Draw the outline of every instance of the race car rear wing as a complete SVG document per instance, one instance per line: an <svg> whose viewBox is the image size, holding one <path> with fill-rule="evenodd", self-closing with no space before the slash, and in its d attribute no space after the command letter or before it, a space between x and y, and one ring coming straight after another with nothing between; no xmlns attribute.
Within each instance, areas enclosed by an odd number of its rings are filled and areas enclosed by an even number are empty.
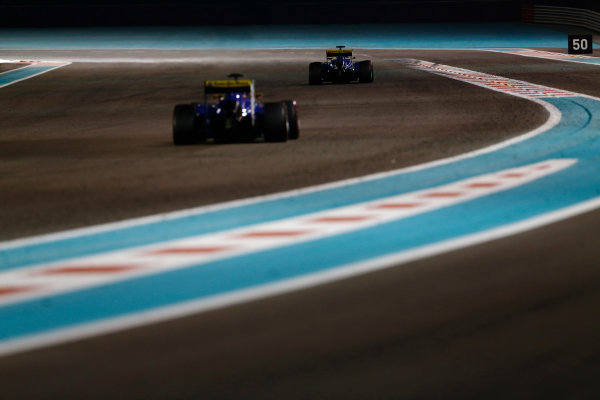
<svg viewBox="0 0 600 400"><path fill-rule="evenodd" d="M204 89L206 94L210 94L214 93L218 94L227 93L254 93L254 82L251 80L208 80L204 82Z"/></svg>
<svg viewBox="0 0 600 400"><path fill-rule="evenodd" d="M255 124L255 106L256 102L255 97L254 80L249 80L234 79L232 80L208 80L204 82L204 105L208 104L208 94L217 94L219 95L231 93L242 93L247 94L251 104L250 109L251 118L253 127ZM232 74L229 76L242 76L239 74Z"/></svg>
<svg viewBox="0 0 600 400"><path fill-rule="evenodd" d="M339 56L352 56L352 49L330 49L326 50L326 57L329 58L335 58Z"/></svg>

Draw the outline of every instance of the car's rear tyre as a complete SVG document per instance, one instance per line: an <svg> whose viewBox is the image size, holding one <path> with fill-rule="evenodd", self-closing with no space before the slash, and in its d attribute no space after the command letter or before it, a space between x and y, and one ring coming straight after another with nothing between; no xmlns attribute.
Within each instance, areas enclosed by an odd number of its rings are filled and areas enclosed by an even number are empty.
<svg viewBox="0 0 600 400"><path fill-rule="evenodd" d="M313 62L309 64L309 84L312 85L317 85L322 83L322 79L321 64L320 62Z"/></svg>
<svg viewBox="0 0 600 400"><path fill-rule="evenodd" d="M173 114L173 141L175 145L186 145L195 143L199 141L199 138L197 132L197 119L194 107L190 104L180 104L175 106Z"/></svg>
<svg viewBox="0 0 600 400"><path fill-rule="evenodd" d="M295 100L285 100L284 103L286 107L288 117L289 127L289 134L288 138L292 140L298 139L299 135L299 126L298 119L297 104Z"/></svg>
<svg viewBox="0 0 600 400"><path fill-rule="evenodd" d="M359 62L359 74L358 72L359 78L359 82L362 83L369 83L373 82L374 78L374 74L373 65L371 61L370 60L367 60Z"/></svg>
<svg viewBox="0 0 600 400"><path fill-rule="evenodd" d="M266 142L286 142L289 136L289 124L285 102L278 102L274 103L264 103L264 138Z"/></svg>

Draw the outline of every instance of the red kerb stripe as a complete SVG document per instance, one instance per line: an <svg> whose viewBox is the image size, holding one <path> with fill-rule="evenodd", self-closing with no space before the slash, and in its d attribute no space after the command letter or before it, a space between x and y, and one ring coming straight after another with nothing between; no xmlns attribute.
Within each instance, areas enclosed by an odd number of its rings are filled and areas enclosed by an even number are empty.
<svg viewBox="0 0 600 400"><path fill-rule="evenodd" d="M6 295L10 295L34 290L38 287L34 286L28 286L26 287L0 287L0 296Z"/></svg>
<svg viewBox="0 0 600 400"><path fill-rule="evenodd" d="M298 236L304 234L309 231L260 231L252 232L240 235L238 236L241 237L281 237Z"/></svg>
<svg viewBox="0 0 600 400"><path fill-rule="evenodd" d="M533 169L540 170L544 170L550 168L550 165L546 164L542 164L542 165L537 166Z"/></svg>
<svg viewBox="0 0 600 400"><path fill-rule="evenodd" d="M37 272L37 274L49 275L62 274L93 274L116 273L130 271L139 267L132 265L92 265L90 266L72 266L57 268L50 269Z"/></svg>
<svg viewBox="0 0 600 400"><path fill-rule="evenodd" d="M457 197L463 194L464 193L458 192L434 192L423 195L423 197L437 198L450 197Z"/></svg>
<svg viewBox="0 0 600 400"><path fill-rule="evenodd" d="M212 247L203 247L169 248L153 251L149 254L155 254L159 255L164 254L203 254L219 252L231 249L231 247L221 246L216 246Z"/></svg>
<svg viewBox="0 0 600 400"><path fill-rule="evenodd" d="M475 182L477 183L473 183L466 185L466 187L471 188L487 188L494 187L499 185L499 183L495 182Z"/></svg>
<svg viewBox="0 0 600 400"><path fill-rule="evenodd" d="M512 172L514 173L510 173L502 174L501 177L504 178L518 178L522 177L526 175L525 173L520 173Z"/></svg>
<svg viewBox="0 0 600 400"><path fill-rule="evenodd" d="M341 216L337 217L333 216L335 217L326 217L318 218L310 220L310 222L350 222L361 221L369 219L374 217L366 216Z"/></svg>
<svg viewBox="0 0 600 400"><path fill-rule="evenodd" d="M412 208L416 207L421 206L421 203L385 203L374 206L374 208L392 209L401 208Z"/></svg>

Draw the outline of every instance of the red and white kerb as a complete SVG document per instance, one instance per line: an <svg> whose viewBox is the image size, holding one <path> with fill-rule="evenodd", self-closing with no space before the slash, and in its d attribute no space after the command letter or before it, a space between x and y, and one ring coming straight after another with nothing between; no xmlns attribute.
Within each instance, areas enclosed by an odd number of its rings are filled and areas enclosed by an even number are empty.
<svg viewBox="0 0 600 400"><path fill-rule="evenodd" d="M538 58L556 60L577 60L592 59L596 57L581 55L571 54L567 54L545 51L540 50L524 49L520 49L518 50L492 50L504 53L522 56Z"/></svg>
<svg viewBox="0 0 600 400"><path fill-rule="evenodd" d="M529 165L479 176L432 188L291 218L151 245L11 270L0 273L0 304L6 304L85 288L196 265L216 260L346 233L401 219L489 195L516 187L562 170L576 163L575 159L554 159Z"/></svg>
<svg viewBox="0 0 600 400"><path fill-rule="evenodd" d="M581 96L576 93L521 81L459 68L420 60L408 60L407 65L412 68L427 71L453 79L466 82L493 90L522 97L530 98L553 97L568 97Z"/></svg>

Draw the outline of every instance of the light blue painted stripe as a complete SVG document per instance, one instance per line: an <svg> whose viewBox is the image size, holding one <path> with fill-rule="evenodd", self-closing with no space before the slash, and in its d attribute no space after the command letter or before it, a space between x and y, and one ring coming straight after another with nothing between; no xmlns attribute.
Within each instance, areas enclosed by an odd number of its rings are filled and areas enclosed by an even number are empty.
<svg viewBox="0 0 600 400"><path fill-rule="evenodd" d="M0 307L0 336L4 340L132 313L273 282L402 251L461 236L484 231L600 197L600 101L584 97L543 99L563 112L563 118L558 125L546 133L497 151L447 165L368 183L368 187L374 188L378 185L396 187L396 193L453 181L476 175L554 158L575 158L580 160L568 169L517 188L417 216L346 234L195 266L184 269L37 300ZM328 193L333 198L348 193L352 199L359 193L345 189Z"/></svg>
<svg viewBox="0 0 600 400"><path fill-rule="evenodd" d="M31 65L25 67L13 70L7 71L1 74L0 75L0 88L19 81L30 78L34 76L51 70L57 68L57 66L39 66Z"/></svg>
<svg viewBox="0 0 600 400"><path fill-rule="evenodd" d="M264 204L247 204L172 220L90 235L86 237L59 240L43 244L22 246L0 251L0 269L12 269L38 262L142 244L272 220L430 187L490 172L552 158L575 158L579 160L573 167L525 186L433 212L352 233L243 256L81 291L0 307L0 337L7 340L65 328L160 307L298 276L384 255L391 254L462 235L482 231L600 197L599 170L599 101L581 96L576 98L546 99L564 113L560 124L545 134L495 152L445 165L361 183L353 187L333 188L295 197L270 200ZM498 44L484 37L469 43L468 35L458 34L451 47L492 47L563 47L562 34L556 35L554 45L549 44L551 35L544 39L521 36L519 40L511 40L511 35L501 35ZM388 37L378 37L376 47L395 43L393 47L411 47L413 38L399 39L395 31ZM234 46L230 36L213 40L209 37L196 48L219 48ZM84 38L73 45L96 43L112 46L126 46L124 42L106 43L106 36L99 35L96 42ZM439 47L450 42L436 43L436 35L430 35L423 47ZM328 42L322 45L311 35L313 45L300 47L327 47L337 43ZM279 47L266 45L259 33L256 47ZM184 45L195 48L194 35ZM0 34L0 48L6 38Z"/></svg>
<svg viewBox="0 0 600 400"><path fill-rule="evenodd" d="M37 49L214 49L230 48L234 49L279 48L323 48L343 44L354 47L372 48L377 47L439 48L460 47L516 47L567 48L567 34L547 27L514 23L510 24L413 24L325 25L316 27L312 25L258 26L205 26L199 27L93 28L27 29L0 29L0 49L14 49L18 50Z"/></svg>
<svg viewBox="0 0 600 400"><path fill-rule="evenodd" d="M234 207L157 222L48 242L9 248L0 251L0 270L7 270L35 264L97 253L219 231L285 218L419 190L515 166L515 160L523 160L521 165L528 164L531 156L542 159L558 149L571 145L564 138L579 132L590 122L589 111L579 103L565 100L563 104L564 114L560 128L544 134L544 141L540 143L536 140L510 147L510 150L464 160L447 165L362 182L349 186L338 187L301 195Z"/></svg>

